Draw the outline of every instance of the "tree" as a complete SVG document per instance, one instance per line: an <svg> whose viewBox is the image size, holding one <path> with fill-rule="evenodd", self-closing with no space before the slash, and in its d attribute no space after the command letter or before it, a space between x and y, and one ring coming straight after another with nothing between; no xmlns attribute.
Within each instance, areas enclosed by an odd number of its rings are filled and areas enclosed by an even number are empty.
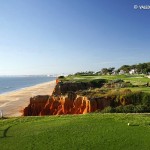
<svg viewBox="0 0 150 150"><path fill-rule="evenodd" d="M101 70L102 74L107 75L105 74L109 73L108 69L106 68L102 68Z"/></svg>
<svg viewBox="0 0 150 150"><path fill-rule="evenodd" d="M118 71L122 70L127 73L129 73L130 69L131 69L129 65L124 65L118 69Z"/></svg>
<svg viewBox="0 0 150 150"><path fill-rule="evenodd" d="M110 74L112 74L115 69L115 67L112 67L108 68L109 75Z"/></svg>
<svg viewBox="0 0 150 150"><path fill-rule="evenodd" d="M129 66L130 65L124 65L122 66L118 69L118 73L121 69L122 70L127 73L130 73L128 72L132 69L135 69L138 74L144 73L142 74L148 74L150 71L150 62L146 63L141 63Z"/></svg>

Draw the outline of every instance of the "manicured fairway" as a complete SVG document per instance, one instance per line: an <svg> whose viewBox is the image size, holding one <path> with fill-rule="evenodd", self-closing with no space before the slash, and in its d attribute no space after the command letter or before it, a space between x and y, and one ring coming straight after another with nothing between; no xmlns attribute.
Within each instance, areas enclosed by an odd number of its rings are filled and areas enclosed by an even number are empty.
<svg viewBox="0 0 150 150"><path fill-rule="evenodd" d="M150 78L145 77L147 76L139 75L98 75L100 76L96 75L98 76L70 76L66 77L66 80L76 82L83 81L87 82L91 80L100 79L107 79L108 81L111 80L115 80L120 79L126 82L129 82L133 84L134 85L138 85L138 87L124 87L130 89L133 91L141 91L150 93L150 87L145 86L141 86L147 84L145 83L150 83Z"/></svg>
<svg viewBox="0 0 150 150"><path fill-rule="evenodd" d="M134 85L142 85L148 83L146 82L150 82L150 78L145 77L147 76L137 75L99 75L95 76L70 76L66 77L67 80L74 81L88 81L96 79L103 79L112 80L121 79L125 81L126 82L130 82Z"/></svg>
<svg viewBox="0 0 150 150"><path fill-rule="evenodd" d="M45 117L29 117L15 118L0 120L0 150L64 150L78 150L82 149L89 150L136 150L150 150L150 115L146 114L100 114L92 113L94 114L80 115L55 116ZM130 122L130 126L126 125Z"/></svg>

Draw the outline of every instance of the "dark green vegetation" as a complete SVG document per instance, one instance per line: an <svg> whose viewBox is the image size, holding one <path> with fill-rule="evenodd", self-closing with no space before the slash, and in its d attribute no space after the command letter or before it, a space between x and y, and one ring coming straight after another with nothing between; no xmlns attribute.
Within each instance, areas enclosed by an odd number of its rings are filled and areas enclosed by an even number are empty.
<svg viewBox="0 0 150 150"><path fill-rule="evenodd" d="M79 150L77 149L90 150L92 149L97 150L130 150L149 150L150 144L150 116L145 114L146 115L134 114L106 114L92 113L94 114L80 115L55 116L49 117L30 117L12 118L8 119L0 120L0 149L3 150L49 150ZM128 122L130 125L128 126Z"/></svg>
<svg viewBox="0 0 150 150"><path fill-rule="evenodd" d="M76 80L78 81L69 80L65 78L59 78L59 80L61 80L55 87L55 89L53 93L53 95L64 95L69 93L67 92L76 92L91 89L89 88L94 88L92 89L102 87L104 83L107 83L107 80L106 79L102 79L86 80L87 79L83 80Z"/></svg>
<svg viewBox="0 0 150 150"><path fill-rule="evenodd" d="M150 62L146 63L141 63L133 65L124 65L120 67L117 71L119 72L121 70L125 71L126 73L130 73L128 72L132 69L135 69L135 72L138 74L143 74L141 73L145 74L150 73Z"/></svg>

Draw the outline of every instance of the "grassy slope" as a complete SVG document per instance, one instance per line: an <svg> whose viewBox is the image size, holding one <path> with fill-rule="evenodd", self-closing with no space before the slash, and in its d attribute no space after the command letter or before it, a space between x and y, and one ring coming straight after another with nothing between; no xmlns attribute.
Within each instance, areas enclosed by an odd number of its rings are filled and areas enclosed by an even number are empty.
<svg viewBox="0 0 150 150"><path fill-rule="evenodd" d="M109 150L115 150L119 149L124 150L149 150L150 144L150 116L146 115L110 114L90 114L86 115L63 116L41 117L36 117L14 118L4 120L0 120L0 150L25 150L29 149L36 150L45 150L49 149L53 150L62 149L69 150L78 149L82 149L89 150L87 149ZM130 121L131 126L126 125Z"/></svg>

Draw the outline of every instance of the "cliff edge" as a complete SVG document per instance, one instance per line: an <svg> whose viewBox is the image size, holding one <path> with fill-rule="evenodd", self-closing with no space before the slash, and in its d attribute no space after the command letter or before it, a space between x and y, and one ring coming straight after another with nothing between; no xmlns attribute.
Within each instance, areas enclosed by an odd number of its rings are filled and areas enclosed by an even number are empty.
<svg viewBox="0 0 150 150"><path fill-rule="evenodd" d="M77 96L76 94L72 93L70 94L67 95L69 96L61 96L57 97L45 95L46 96L37 96L30 98L30 104L24 109L23 114L25 116L37 116L50 115L54 115L71 114L84 114L96 111L98 108L98 102L97 104L96 100L90 100L86 97L82 96Z"/></svg>

